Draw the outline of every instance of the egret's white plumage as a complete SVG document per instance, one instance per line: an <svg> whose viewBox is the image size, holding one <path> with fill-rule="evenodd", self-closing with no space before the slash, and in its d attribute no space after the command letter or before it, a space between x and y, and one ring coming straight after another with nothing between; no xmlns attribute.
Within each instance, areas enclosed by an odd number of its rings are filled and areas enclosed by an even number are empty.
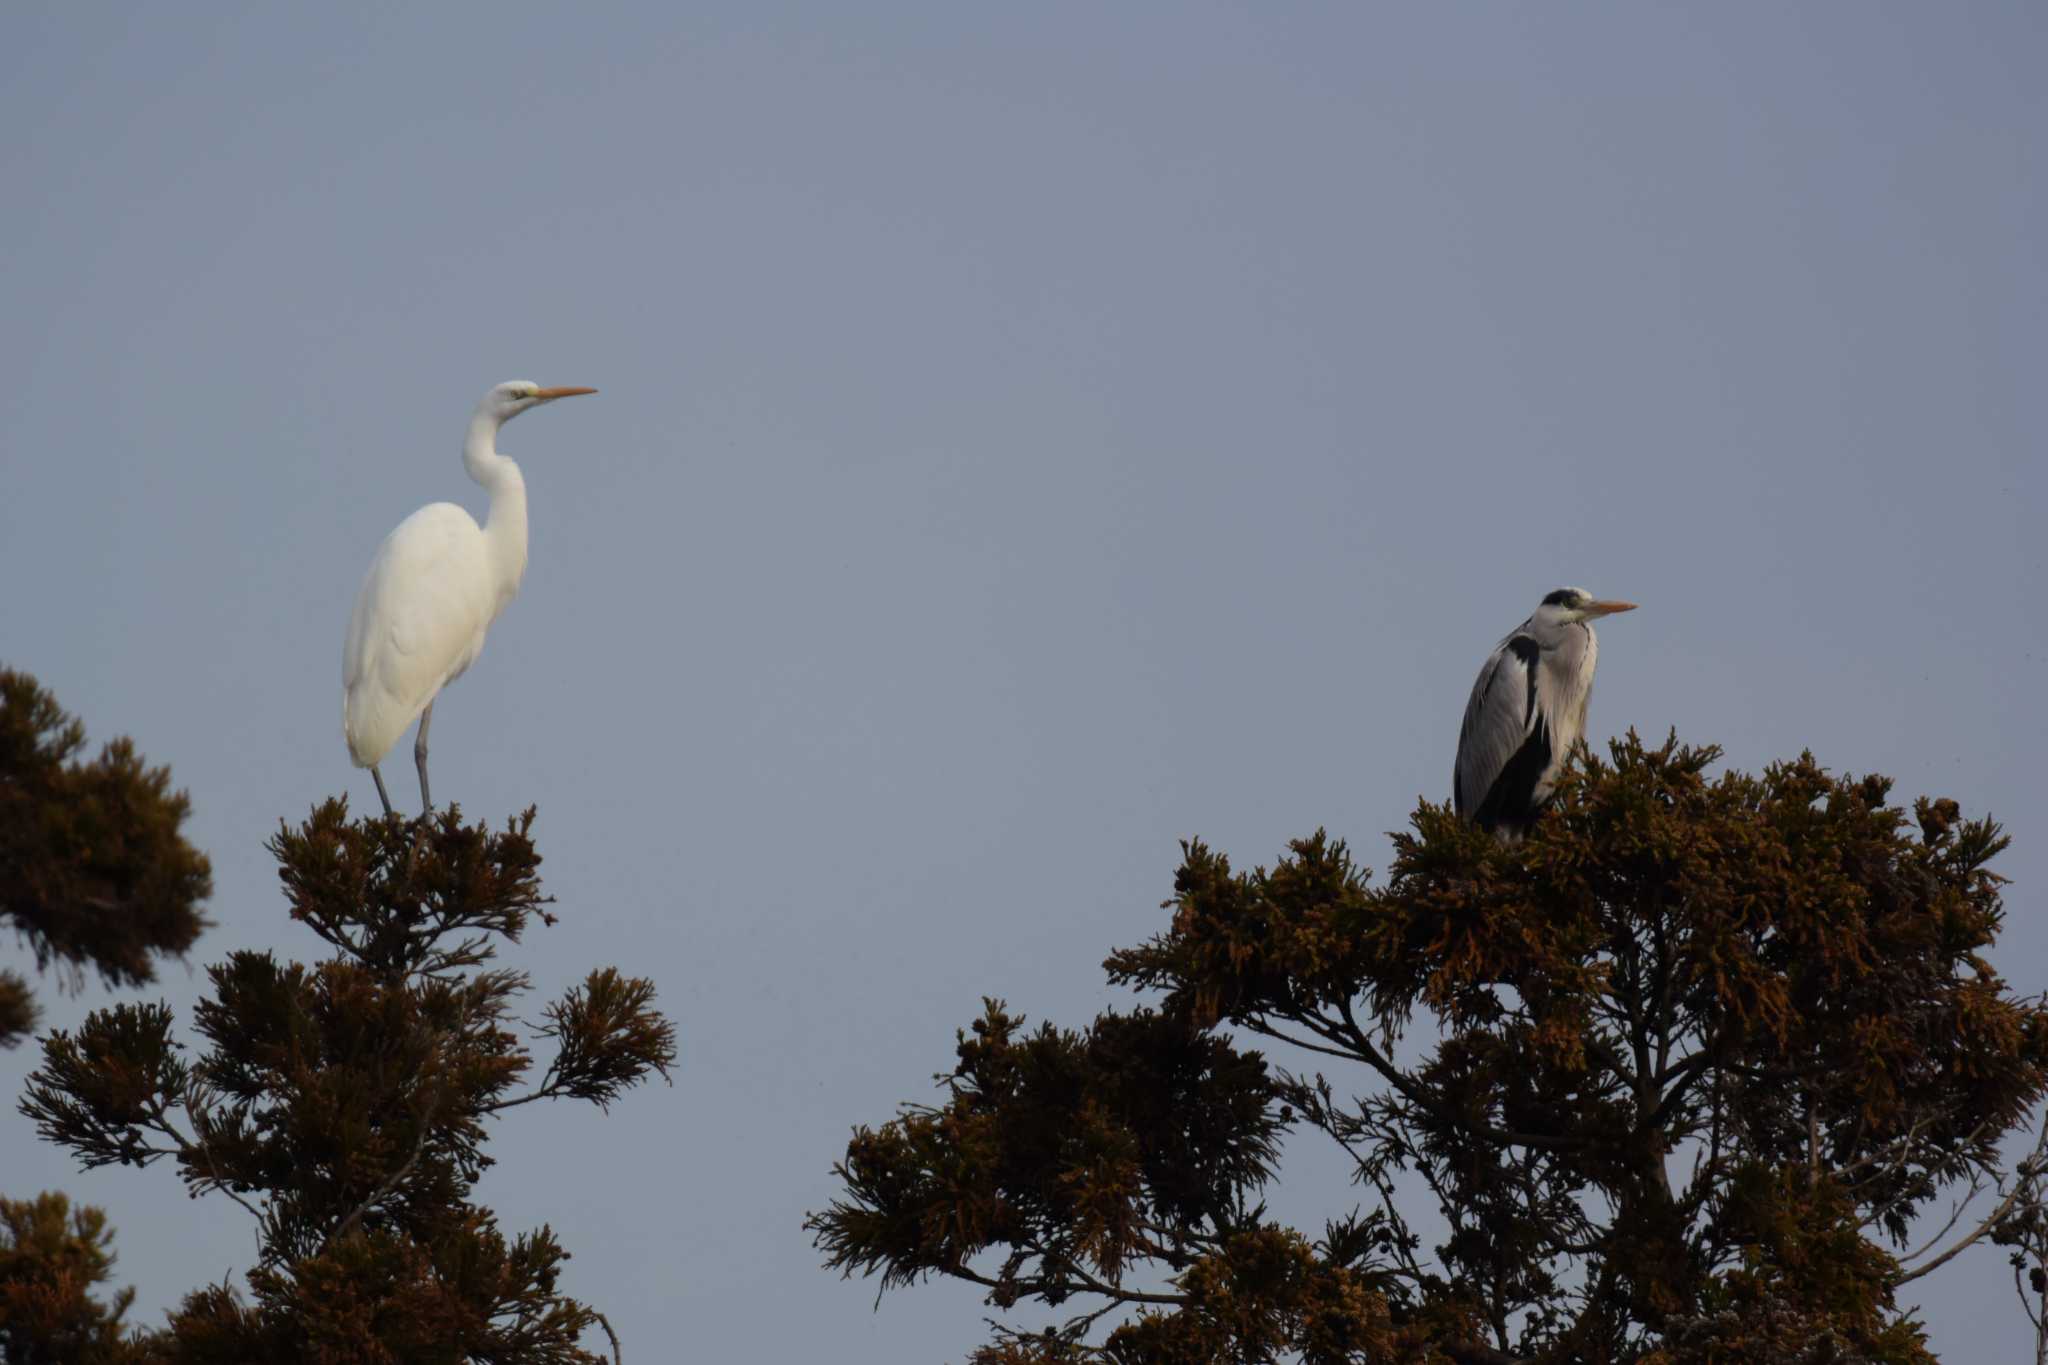
<svg viewBox="0 0 2048 1365"><path fill-rule="evenodd" d="M518 591L527 563L527 512L524 482L516 463L496 451L495 438L504 421L559 397L595 392L586 388L543 388L523 380L497 385L478 403L462 450L466 471L490 494L490 509L482 526L462 507L446 502L426 505L400 523L379 547L355 602L343 648L344 734L354 764L370 768L387 813L392 809L377 766L415 718L421 723L415 749L423 809L431 809L427 772L427 735L436 694L475 662L490 625Z"/></svg>
<svg viewBox="0 0 2048 1365"><path fill-rule="evenodd" d="M1633 603L1596 600L1579 588L1563 588L1549 593L1531 616L1497 645L1478 675L1464 715L1454 769L1454 806L1459 815L1511 841L1523 832L1550 799L1559 771L1582 733L1599 649L1591 619L1635 608Z"/></svg>

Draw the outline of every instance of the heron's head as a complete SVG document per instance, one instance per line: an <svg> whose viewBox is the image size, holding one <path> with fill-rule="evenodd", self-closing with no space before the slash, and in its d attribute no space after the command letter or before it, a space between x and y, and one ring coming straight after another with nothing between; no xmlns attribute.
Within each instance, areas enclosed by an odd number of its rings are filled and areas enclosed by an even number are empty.
<svg viewBox="0 0 2048 1365"><path fill-rule="evenodd" d="M1536 613L1536 619L1541 623L1558 627L1635 609L1636 604L1620 601L1595 599L1583 589L1566 587L1554 590L1545 596Z"/></svg>
<svg viewBox="0 0 2048 1365"><path fill-rule="evenodd" d="M529 381L508 381L497 385L487 393L479 406L480 412L489 414L500 424L530 409L564 397L595 393L595 389L584 387L543 387Z"/></svg>

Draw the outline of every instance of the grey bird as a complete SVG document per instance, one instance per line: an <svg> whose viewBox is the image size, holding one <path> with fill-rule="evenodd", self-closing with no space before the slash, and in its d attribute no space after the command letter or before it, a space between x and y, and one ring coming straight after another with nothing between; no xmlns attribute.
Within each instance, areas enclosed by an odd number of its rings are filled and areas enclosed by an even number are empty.
<svg viewBox="0 0 2048 1365"><path fill-rule="evenodd" d="M1599 646L1590 622L1599 617L1634 609L1634 603L1597 600L1579 588L1561 588L1549 593L1531 616L1498 644L1480 671L1464 713L1454 771L1453 802L1458 815L1510 843L1521 837L1552 796L1557 776L1572 746L1582 736Z"/></svg>

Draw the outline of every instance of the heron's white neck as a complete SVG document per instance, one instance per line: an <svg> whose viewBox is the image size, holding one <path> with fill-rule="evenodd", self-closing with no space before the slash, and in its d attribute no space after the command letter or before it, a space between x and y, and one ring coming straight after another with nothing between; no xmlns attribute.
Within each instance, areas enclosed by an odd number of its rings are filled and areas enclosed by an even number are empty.
<svg viewBox="0 0 2048 1365"><path fill-rule="evenodd" d="M483 530L497 584L500 608L517 592L527 561L528 533L527 502L523 477L516 463L495 450L495 438L501 421L492 414L480 411L473 417L464 444L463 459L468 474L490 494L490 504Z"/></svg>

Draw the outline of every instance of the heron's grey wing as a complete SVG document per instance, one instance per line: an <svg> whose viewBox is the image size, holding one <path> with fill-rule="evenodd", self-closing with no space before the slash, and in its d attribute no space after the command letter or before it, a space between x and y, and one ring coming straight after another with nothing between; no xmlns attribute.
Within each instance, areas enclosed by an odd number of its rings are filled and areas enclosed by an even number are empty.
<svg viewBox="0 0 2048 1365"><path fill-rule="evenodd" d="M1491 788L1528 738L1536 718L1536 683L1540 649L1532 638L1517 632L1501 642L1482 669L1471 694L1462 723L1454 772L1454 806L1459 815L1471 819L1484 803Z"/></svg>

